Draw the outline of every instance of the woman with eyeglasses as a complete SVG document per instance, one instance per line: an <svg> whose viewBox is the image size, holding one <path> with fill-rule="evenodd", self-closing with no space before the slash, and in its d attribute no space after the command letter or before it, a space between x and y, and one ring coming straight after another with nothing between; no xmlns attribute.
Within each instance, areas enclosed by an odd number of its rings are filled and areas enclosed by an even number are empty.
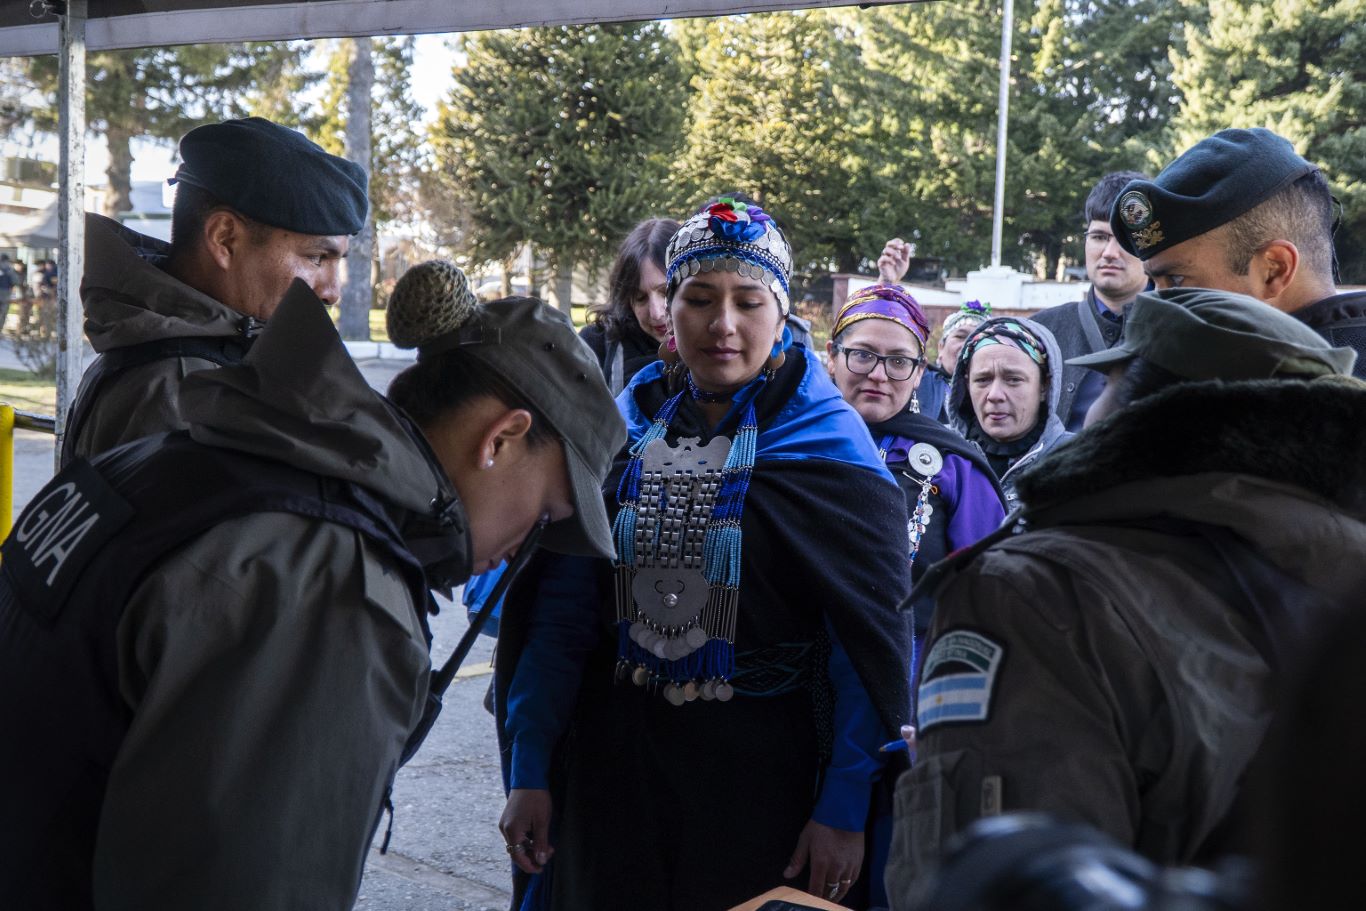
<svg viewBox="0 0 1366 911"><path fill-rule="evenodd" d="M661 361L644 367L618 399L630 437L605 488L617 554L612 561L545 556L510 588L501 622L495 691L510 799L500 825L516 870L516 908L554 911L721 911L787 882L832 901L868 907L867 822L879 796L890 810L889 783L905 764L905 755L879 751L910 719L911 629L896 607L909 591L905 507L872 441L813 356L792 340L787 325L792 253L777 223L759 207L725 197L686 221L669 243L665 276L669 335Z"/></svg>
<svg viewBox="0 0 1366 911"><path fill-rule="evenodd" d="M929 324L919 304L900 285L880 284L858 290L840 309L828 347L827 370L847 402L863 417L883 459L905 495L909 519L910 555L913 579L951 551L975 543L1000 525L1005 516L1004 495L979 447L920 411L916 391L926 369L925 343ZM917 638L927 631L934 605L924 596L916 603L914 622Z"/></svg>

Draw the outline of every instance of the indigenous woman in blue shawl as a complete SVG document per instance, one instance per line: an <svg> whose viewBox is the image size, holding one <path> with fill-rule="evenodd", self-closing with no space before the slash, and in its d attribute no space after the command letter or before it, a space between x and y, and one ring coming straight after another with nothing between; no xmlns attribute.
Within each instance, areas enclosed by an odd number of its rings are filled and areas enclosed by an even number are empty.
<svg viewBox="0 0 1366 911"><path fill-rule="evenodd" d="M864 418L884 460L904 494L910 522L909 537L913 580L918 580L925 568L944 558L949 552L972 545L999 527L1005 517L1005 499L995 475L978 445L920 412L917 389L926 368L925 347L929 324L918 302L900 285L880 284L861 289L850 296L837 315L827 352L829 373L846 400ZM919 638L928 631L933 605L927 595L915 604L915 632Z"/></svg>
<svg viewBox="0 0 1366 911"><path fill-rule="evenodd" d="M617 544L613 562L540 555L511 591L503 614L495 689L509 801L500 825L516 868L515 908L678 911L720 911L782 884L794 884L829 899L855 901L866 887L864 842L877 779L899 772L879 750L909 719L910 628L895 608L909 588L905 504L858 415L844 402L823 368L785 329L792 253L776 223L757 207L724 199L687 221L670 242L666 275L670 334L661 362L645 367L618 399L630 436L605 491Z"/></svg>

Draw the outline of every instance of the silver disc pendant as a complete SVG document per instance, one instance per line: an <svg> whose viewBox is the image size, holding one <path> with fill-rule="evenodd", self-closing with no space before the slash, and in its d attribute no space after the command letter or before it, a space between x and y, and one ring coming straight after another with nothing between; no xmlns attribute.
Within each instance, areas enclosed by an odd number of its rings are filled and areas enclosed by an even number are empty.
<svg viewBox="0 0 1366 911"><path fill-rule="evenodd" d="M704 682L700 689L701 698L707 701L711 701L716 698L715 694L716 680L709 680Z"/></svg>
<svg viewBox="0 0 1366 911"><path fill-rule="evenodd" d="M675 684L671 683L664 688L664 698L671 704L675 706L682 706L686 700L683 690Z"/></svg>
<svg viewBox="0 0 1366 911"><path fill-rule="evenodd" d="M650 650L658 659L665 659L668 644L668 640L663 637L658 637L651 643Z"/></svg>
<svg viewBox="0 0 1366 911"><path fill-rule="evenodd" d="M910 448L908 455L908 462L913 469L925 477L931 477L937 474L943 467L943 457L937 448L930 444L924 443L917 443Z"/></svg>
<svg viewBox="0 0 1366 911"><path fill-rule="evenodd" d="M727 702L733 697L734 693L733 687L727 682L721 681L715 686L715 696L718 701L723 702Z"/></svg>
<svg viewBox="0 0 1366 911"><path fill-rule="evenodd" d="M640 666L633 671L631 677L632 681L636 686L643 687L647 684L649 677L649 671L644 666Z"/></svg>
<svg viewBox="0 0 1366 911"><path fill-rule="evenodd" d="M701 627L693 626L686 634L685 639L688 645L694 650L702 648L708 640L708 635Z"/></svg>
<svg viewBox="0 0 1366 911"><path fill-rule="evenodd" d="M683 688L683 694L686 701L689 702L695 701L700 695L700 690L695 681L688 681Z"/></svg>

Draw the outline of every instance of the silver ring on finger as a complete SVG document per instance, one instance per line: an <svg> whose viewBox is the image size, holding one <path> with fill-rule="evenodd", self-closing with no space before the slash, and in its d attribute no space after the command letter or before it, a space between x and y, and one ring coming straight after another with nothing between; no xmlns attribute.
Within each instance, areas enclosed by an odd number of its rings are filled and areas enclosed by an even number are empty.
<svg viewBox="0 0 1366 911"><path fill-rule="evenodd" d="M527 843L506 844L506 849L509 855L527 852L528 848Z"/></svg>
<svg viewBox="0 0 1366 911"><path fill-rule="evenodd" d="M828 888L827 899L832 900L836 899L838 897L841 890L841 884L837 882L832 884L828 883L826 884Z"/></svg>

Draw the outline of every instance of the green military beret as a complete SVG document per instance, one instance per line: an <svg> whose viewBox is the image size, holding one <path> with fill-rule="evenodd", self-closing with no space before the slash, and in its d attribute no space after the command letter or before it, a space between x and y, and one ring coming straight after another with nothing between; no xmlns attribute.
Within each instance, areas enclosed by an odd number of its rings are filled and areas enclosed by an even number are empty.
<svg viewBox="0 0 1366 911"><path fill-rule="evenodd" d="M258 116L202 126L187 132L179 146L182 163L170 183L182 182L201 188L225 204L256 221L303 234L325 236L357 234L364 225L368 209L368 179L365 170L355 163L329 153L299 133Z"/></svg>
<svg viewBox="0 0 1366 911"><path fill-rule="evenodd" d="M1289 141L1264 128L1224 130L1196 144L1160 172L1154 180L1134 180L1126 184L1113 206L1110 221L1113 234L1130 254L1146 260L1168 248L1205 233L1251 210L1300 178L1319 169L1296 153Z"/></svg>

